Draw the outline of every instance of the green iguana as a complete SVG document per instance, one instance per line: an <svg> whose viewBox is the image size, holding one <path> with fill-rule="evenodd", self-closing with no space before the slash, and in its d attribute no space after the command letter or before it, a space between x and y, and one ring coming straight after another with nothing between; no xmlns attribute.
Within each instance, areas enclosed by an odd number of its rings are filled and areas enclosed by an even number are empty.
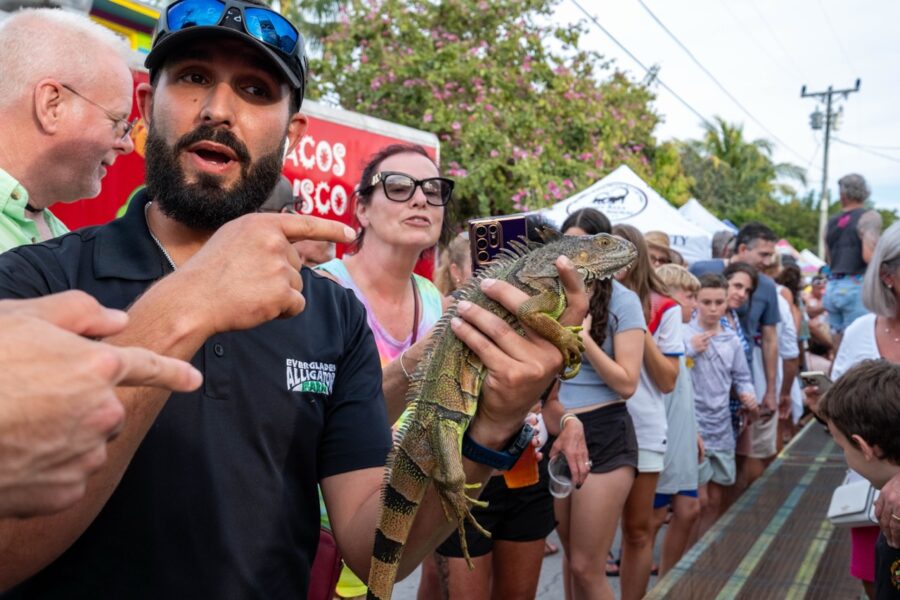
<svg viewBox="0 0 900 600"><path fill-rule="evenodd" d="M464 525L466 519L485 536L491 536L474 520L468 504L487 505L466 495L466 488L479 486L466 484L461 453L461 439L475 412L486 370L477 356L450 331L449 322L458 313L454 303L436 325L431 337L432 342L413 375L407 396L406 420L401 426L389 459L382 494L381 510L368 581L368 599L387 600L391 596L402 552L418 508L430 481L434 482L448 520L456 520L465 558L472 568L465 540ZM578 333L582 327L564 327L557 322L566 307L566 297L555 266L556 257L566 255L588 283L610 277L633 261L637 253L630 242L605 234L580 237L557 236L546 244L512 242L514 248L480 272L463 288L460 297L503 317L523 334L519 321L557 346L564 357L563 378L573 377L580 368L583 345ZM503 280L532 295L514 315L485 295L479 287L484 278Z"/></svg>

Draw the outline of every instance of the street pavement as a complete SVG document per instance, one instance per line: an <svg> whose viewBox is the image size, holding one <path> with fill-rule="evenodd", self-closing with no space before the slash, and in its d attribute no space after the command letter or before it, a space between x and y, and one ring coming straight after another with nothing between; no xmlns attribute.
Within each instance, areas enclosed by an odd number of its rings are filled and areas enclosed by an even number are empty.
<svg viewBox="0 0 900 600"><path fill-rule="evenodd" d="M562 581L562 548L558 553L544 557L536 598L540 600L563 600L564 596ZM395 586L393 597L396 600L415 600L418 586L420 571L416 570L413 574ZM665 527L659 533L654 551L654 562L658 562L661 544L665 531ZM620 596L619 577L612 577L608 579L617 598ZM555 530L548 538L556 545L561 546ZM614 546L614 551L618 555L619 543L618 534ZM651 576L650 587L655 583L656 578ZM601 563L597 568L605 568Z"/></svg>

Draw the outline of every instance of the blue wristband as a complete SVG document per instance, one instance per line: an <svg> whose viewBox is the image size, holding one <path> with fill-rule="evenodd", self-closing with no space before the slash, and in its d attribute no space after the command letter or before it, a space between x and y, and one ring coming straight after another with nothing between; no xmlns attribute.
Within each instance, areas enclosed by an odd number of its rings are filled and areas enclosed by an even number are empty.
<svg viewBox="0 0 900 600"><path fill-rule="evenodd" d="M521 454L531 442L535 429L529 424L525 424L505 451L498 451L487 448L472 440L467 431L463 434L462 449L462 455L472 461L500 470L508 470L512 468L519 458Z"/></svg>

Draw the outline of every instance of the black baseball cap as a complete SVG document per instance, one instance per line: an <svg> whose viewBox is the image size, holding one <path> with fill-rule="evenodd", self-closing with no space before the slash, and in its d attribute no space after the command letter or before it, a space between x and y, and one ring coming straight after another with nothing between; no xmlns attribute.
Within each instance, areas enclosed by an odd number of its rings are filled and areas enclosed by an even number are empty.
<svg viewBox="0 0 900 600"><path fill-rule="evenodd" d="M184 44L198 39L227 36L242 40L256 48L265 55L285 78L298 97L298 107L303 100L308 73L308 60L305 53L303 39L295 27L283 16L264 5L242 0L177 0L167 6L160 16L151 50L144 61L153 80L155 71L162 67L171 52Z"/></svg>

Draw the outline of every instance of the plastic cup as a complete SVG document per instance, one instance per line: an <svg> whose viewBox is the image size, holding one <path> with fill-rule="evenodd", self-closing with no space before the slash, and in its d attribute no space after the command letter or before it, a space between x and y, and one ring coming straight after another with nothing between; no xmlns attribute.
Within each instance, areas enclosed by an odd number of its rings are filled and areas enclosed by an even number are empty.
<svg viewBox="0 0 900 600"><path fill-rule="evenodd" d="M522 453L512 468L502 474L508 488L512 489L525 487L536 484L539 480L537 455L533 447L528 447Z"/></svg>
<svg viewBox="0 0 900 600"><path fill-rule="evenodd" d="M571 472L564 454L560 453L550 459L548 464L549 484L549 490L552 496L559 498L567 498L571 493L573 488Z"/></svg>

